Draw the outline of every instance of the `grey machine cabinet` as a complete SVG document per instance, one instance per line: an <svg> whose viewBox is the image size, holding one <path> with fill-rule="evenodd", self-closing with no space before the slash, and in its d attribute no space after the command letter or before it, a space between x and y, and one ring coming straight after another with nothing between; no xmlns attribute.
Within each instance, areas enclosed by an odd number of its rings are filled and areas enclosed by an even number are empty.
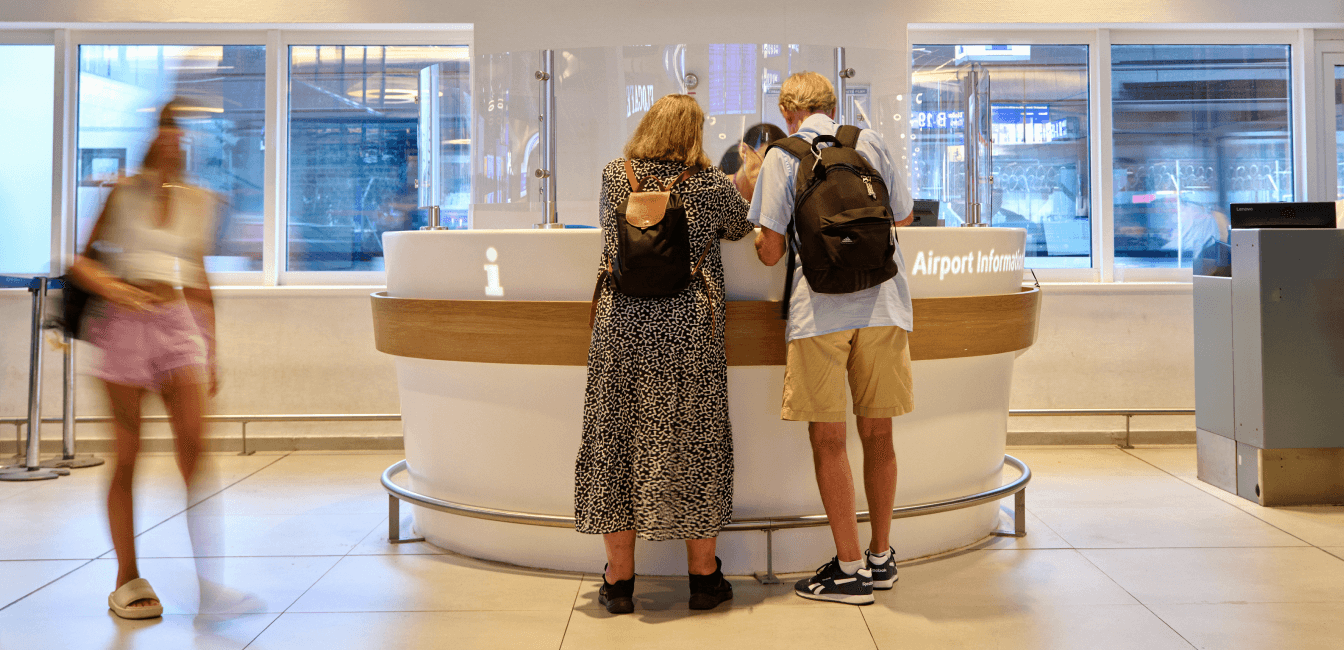
<svg viewBox="0 0 1344 650"><path fill-rule="evenodd" d="M1231 278L1194 276L1196 415L1199 479L1262 505L1344 504L1344 229L1245 229L1231 231Z"/></svg>

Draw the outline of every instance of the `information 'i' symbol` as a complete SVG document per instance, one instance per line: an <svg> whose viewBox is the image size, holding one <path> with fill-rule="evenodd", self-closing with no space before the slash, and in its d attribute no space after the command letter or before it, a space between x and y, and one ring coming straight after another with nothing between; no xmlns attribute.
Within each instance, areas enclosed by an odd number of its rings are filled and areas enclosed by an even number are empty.
<svg viewBox="0 0 1344 650"><path fill-rule="evenodd" d="M489 247L486 252L486 260L491 263L483 265L487 276L487 285L485 288L485 296L501 297L505 295L504 290L500 283L499 265L494 263L497 261L498 253L494 247Z"/></svg>

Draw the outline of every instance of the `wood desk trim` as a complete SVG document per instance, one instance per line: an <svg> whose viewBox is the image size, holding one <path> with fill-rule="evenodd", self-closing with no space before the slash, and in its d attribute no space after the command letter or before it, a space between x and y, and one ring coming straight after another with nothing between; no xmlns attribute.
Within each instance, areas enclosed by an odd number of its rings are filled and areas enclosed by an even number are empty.
<svg viewBox="0 0 1344 650"><path fill-rule="evenodd" d="M371 294L376 349L391 355L434 360L536 365L586 366L590 337L588 325L590 303L586 301L506 301L413 299L388 297L384 291ZM1040 308L1040 289L1027 287L1017 294L914 299L914 328L909 337L912 361L982 356L1022 350L1031 346L1036 338ZM778 301L728 301L726 343L729 366L783 365L785 361L784 321L780 319Z"/></svg>

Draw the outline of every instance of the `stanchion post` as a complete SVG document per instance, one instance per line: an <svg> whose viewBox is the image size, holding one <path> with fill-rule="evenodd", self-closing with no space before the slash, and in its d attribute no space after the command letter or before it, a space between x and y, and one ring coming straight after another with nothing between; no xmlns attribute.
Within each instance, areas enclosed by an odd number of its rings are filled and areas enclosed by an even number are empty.
<svg viewBox="0 0 1344 650"><path fill-rule="evenodd" d="M33 295L33 312L31 328L31 336L28 417L28 435L26 455L21 467L0 472L0 480L15 481L48 480L69 474L68 470L43 469L40 464L41 388L42 390L43 338L42 324L44 320L48 281L47 277L36 277L29 288Z"/></svg>
<svg viewBox="0 0 1344 650"><path fill-rule="evenodd" d="M61 457L42 462L42 466L52 468L84 468L102 465L105 461L101 458L91 455L78 456L75 451L76 435L76 378L75 339L67 335L64 339L63 382L62 453Z"/></svg>

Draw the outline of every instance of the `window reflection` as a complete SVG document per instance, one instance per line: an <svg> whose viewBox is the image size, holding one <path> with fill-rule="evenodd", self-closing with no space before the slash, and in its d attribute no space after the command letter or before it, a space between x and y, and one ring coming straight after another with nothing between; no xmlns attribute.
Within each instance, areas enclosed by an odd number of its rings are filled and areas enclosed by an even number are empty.
<svg viewBox="0 0 1344 650"><path fill-rule="evenodd" d="M1289 45L1117 45L1112 47L1113 158L1116 267L1191 267L1193 254L1215 239L1227 240L1229 203L1294 201L1290 111Z"/></svg>
<svg viewBox="0 0 1344 650"><path fill-rule="evenodd" d="M469 65L466 46L295 46L290 48L288 187L288 269L292 271L335 270L375 271L383 269L382 232L419 228L429 222L425 211L418 208L417 176L422 156L441 155L441 224L451 227L466 227L470 184L470 135ZM440 63L441 147L423 154L418 149L420 111L425 99L418 96L421 69Z"/></svg>
<svg viewBox="0 0 1344 650"><path fill-rule="evenodd" d="M992 226L1026 228L1028 268L1086 268L1091 266L1088 93L1088 47L1081 45L1030 45L980 46L916 45L912 47L911 158L912 189L916 198L942 201L940 216L951 226L964 222L965 186L963 101L960 76L971 63L983 64L991 79L992 189L989 197L981 197L982 212Z"/></svg>
<svg viewBox="0 0 1344 650"><path fill-rule="evenodd" d="M259 45L193 46L134 45L81 45L79 50L77 227L82 247L116 178L135 173L154 134L158 107L175 96L183 99L188 110L180 120L184 128L187 171L193 183L218 193L224 206L218 218L214 255L205 258L209 272L261 270L264 157L265 49Z"/></svg>

